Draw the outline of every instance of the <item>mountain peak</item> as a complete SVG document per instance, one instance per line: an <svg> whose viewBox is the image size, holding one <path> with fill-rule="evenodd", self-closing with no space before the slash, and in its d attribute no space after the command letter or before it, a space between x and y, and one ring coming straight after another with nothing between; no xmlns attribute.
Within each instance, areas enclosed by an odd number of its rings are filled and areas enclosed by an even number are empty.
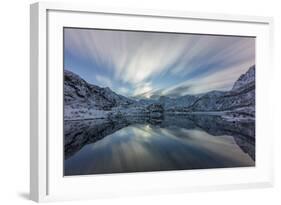
<svg viewBox="0 0 281 205"><path fill-rule="evenodd" d="M234 84L232 90L235 90L240 88L254 81L255 81L255 65L254 65L252 66L251 66L245 74L242 74Z"/></svg>
<svg viewBox="0 0 281 205"><path fill-rule="evenodd" d="M93 85L87 82L78 75L68 70L64 70L64 87L65 103L66 105L77 104L82 104L98 107L96 108L104 109L105 106L109 108L129 104L135 102L123 96L117 94L108 87L103 88L95 85Z"/></svg>

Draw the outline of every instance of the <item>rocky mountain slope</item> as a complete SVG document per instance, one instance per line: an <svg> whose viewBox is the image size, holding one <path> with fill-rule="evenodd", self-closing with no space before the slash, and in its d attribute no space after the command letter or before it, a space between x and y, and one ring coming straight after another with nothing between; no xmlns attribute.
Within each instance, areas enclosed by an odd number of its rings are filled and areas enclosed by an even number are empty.
<svg viewBox="0 0 281 205"><path fill-rule="evenodd" d="M233 88L229 91L212 91L202 95L194 95L196 96L189 95L181 97L175 99L171 99L167 97L160 98L158 103L162 104L167 112L225 112L230 116L237 117L242 115L254 118L255 114L255 66L251 66L245 74L241 75L237 81L234 84Z"/></svg>
<svg viewBox="0 0 281 205"><path fill-rule="evenodd" d="M64 119L68 120L81 119L106 118L111 118L131 116L144 116L149 115L149 113L161 112L169 114L181 113L181 114L206 112L214 114L223 115L227 118L234 118L238 119L241 118L254 119L255 115L255 66L251 66L246 73L240 76L238 80L234 83L233 88L229 91L213 91L200 95L188 95L176 98L172 98L164 96L161 97L157 100L144 100L137 101L117 94L109 88L103 88L88 83L77 75L67 70L64 71ZM157 110L152 110L157 107Z"/></svg>
<svg viewBox="0 0 281 205"><path fill-rule="evenodd" d="M245 86L248 84L252 84L255 83L255 65L254 65L249 68L249 69L246 73L241 75L238 80L234 83L232 90L235 90Z"/></svg>
<svg viewBox="0 0 281 205"><path fill-rule="evenodd" d="M69 71L64 70L64 115L65 119L70 119L93 118L102 118L106 116L108 112L117 107L125 107L135 103L135 101L125 97L117 94L109 88L103 88L88 83L77 75Z"/></svg>

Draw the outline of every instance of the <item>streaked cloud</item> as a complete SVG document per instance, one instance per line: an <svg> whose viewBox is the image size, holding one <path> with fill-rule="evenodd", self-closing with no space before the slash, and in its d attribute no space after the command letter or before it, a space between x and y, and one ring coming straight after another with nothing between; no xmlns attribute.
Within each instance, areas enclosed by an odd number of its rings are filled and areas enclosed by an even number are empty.
<svg viewBox="0 0 281 205"><path fill-rule="evenodd" d="M99 75L96 75L95 77L97 81L98 82L104 87L112 87L112 83L110 79L107 77Z"/></svg>
<svg viewBox="0 0 281 205"><path fill-rule="evenodd" d="M175 34L148 32L113 31L109 30L78 29L65 29L64 37L66 54L65 57L66 66L78 74L83 70L83 74L91 83L110 87L114 90L128 96L135 96L150 97L162 95L176 96L188 94L193 94L205 92L215 89L220 90L225 90L230 88L236 79L255 63L255 38L225 36L203 35ZM96 78L88 78L87 72L90 75L95 74Z"/></svg>

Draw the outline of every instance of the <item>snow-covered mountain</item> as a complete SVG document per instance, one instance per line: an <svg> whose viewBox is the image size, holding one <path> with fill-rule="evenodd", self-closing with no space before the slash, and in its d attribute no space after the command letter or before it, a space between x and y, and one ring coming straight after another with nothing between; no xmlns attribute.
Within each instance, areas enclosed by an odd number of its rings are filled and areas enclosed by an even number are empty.
<svg viewBox="0 0 281 205"><path fill-rule="evenodd" d="M94 85L88 83L77 75L69 71L65 70L64 73L64 88L65 104L67 105L79 103L85 103L95 107L107 110L113 107L132 104L134 101L130 99L123 96L119 95L114 92L108 87L104 88Z"/></svg>
<svg viewBox="0 0 281 205"><path fill-rule="evenodd" d="M249 68L249 69L246 73L241 75L238 80L234 83L232 90L235 90L240 88L243 87L248 84L255 83L255 65L254 65Z"/></svg>
<svg viewBox="0 0 281 205"><path fill-rule="evenodd" d="M255 66L251 66L246 73L240 76L238 80L234 83L233 88L229 91L213 91L199 95L188 95L176 98L172 98L163 96L158 99L144 99L137 101L117 94L109 88L103 88L88 83L77 75L67 70L64 71L64 105L65 103L64 115L65 119L76 119L109 118L132 116L143 116L148 115L153 112L152 108L160 108L161 112L165 112L170 114L175 113L208 112L227 113L227 116L239 118L240 116L254 118L255 114Z"/></svg>
<svg viewBox="0 0 281 205"><path fill-rule="evenodd" d="M251 66L246 73L240 76L238 80L234 84L232 90L224 92L220 91L213 91L206 94L201 97L192 104L188 109L192 111L224 111L235 112L239 114L248 115L254 117L255 115L255 66Z"/></svg>
<svg viewBox="0 0 281 205"><path fill-rule="evenodd" d="M235 113L236 116L241 115L252 117L256 116L255 115L255 66L251 66L245 74L241 75L237 81L234 84L233 88L229 91L213 91L206 93L202 95L188 95L181 97L173 99L168 97L161 97L158 101L159 104L163 105L163 106L167 112L222 112Z"/></svg>
<svg viewBox="0 0 281 205"><path fill-rule="evenodd" d="M93 118L102 118L110 111L114 108L119 107L125 107L131 105L135 103L135 101L125 97L117 94L109 88L102 88L98 86L90 84L77 75L69 71L64 70L64 113L65 119L70 119Z"/></svg>

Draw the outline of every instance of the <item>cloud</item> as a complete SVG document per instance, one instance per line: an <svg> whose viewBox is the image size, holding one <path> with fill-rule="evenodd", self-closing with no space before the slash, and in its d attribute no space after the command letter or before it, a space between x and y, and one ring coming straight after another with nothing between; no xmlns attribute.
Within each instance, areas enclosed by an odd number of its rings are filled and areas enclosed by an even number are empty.
<svg viewBox="0 0 281 205"><path fill-rule="evenodd" d="M150 98L151 97L150 93L152 92L153 88L152 88L150 83L141 83L137 85L136 84L134 91L133 96L142 96L146 98Z"/></svg>
<svg viewBox="0 0 281 205"><path fill-rule="evenodd" d="M175 68L170 71L175 74L186 75L193 72L198 70L202 73L212 71L213 69L217 70L225 68L238 63L240 64L245 62L250 59L255 60L255 38L249 38L218 36L202 36L200 40L194 43L193 47L191 47L183 58L183 60L179 62Z"/></svg>
<svg viewBox="0 0 281 205"><path fill-rule="evenodd" d="M234 66L227 67L223 70L216 71L211 73L207 73L203 76L199 76L194 78L175 85L174 86L156 90L151 90L147 92L141 94L136 97L141 98L146 96L150 96L150 98L158 98L161 96L177 97L186 95L191 94L200 94L215 90L230 90L233 86L234 82L240 77L240 75L245 73L254 62L250 61L243 64Z"/></svg>
<svg viewBox="0 0 281 205"><path fill-rule="evenodd" d="M198 94L208 92L214 90L227 90L231 89L234 83L240 76L240 75L245 73L253 63L254 62L250 61L239 65L227 67L223 70L221 70L215 71L211 73L207 73L205 76L199 76L174 86L163 91L163 95L178 96L189 94Z"/></svg>
<svg viewBox="0 0 281 205"><path fill-rule="evenodd" d="M189 90L190 90L192 86L190 85L180 85L182 86L178 86L173 89L165 94L164 94L165 92L162 94L170 97L176 97L181 96L187 94Z"/></svg>
<svg viewBox="0 0 281 205"><path fill-rule="evenodd" d="M130 93L129 88L123 87L119 87L118 89L117 87L117 92L123 95L128 95L126 94Z"/></svg>
<svg viewBox="0 0 281 205"><path fill-rule="evenodd" d="M144 95L147 97L162 95L172 95L170 96L182 95L186 93L197 93L204 92L211 89L223 89L227 88L249 67L255 63L255 38L206 35L198 35L174 34L150 32L138 32L84 29L76 29L66 28L64 34L65 48L74 58L81 59L80 61L89 61L105 70L100 70L102 75L96 75L96 81L111 88L113 82L120 85L115 88L128 95L138 96ZM160 77L170 83L156 82ZM90 67L87 72L95 72L96 67Z"/></svg>
<svg viewBox="0 0 281 205"><path fill-rule="evenodd" d="M139 83L151 77L164 71L166 65L174 63L179 57L191 39L189 38L185 39L182 35L175 38L172 36L166 36L165 34L136 32L95 30L77 29L68 29L65 33L65 41L66 49L70 50L74 55L78 55L87 58L92 59L99 64L111 70L114 74L115 79L130 83Z"/></svg>
<svg viewBox="0 0 281 205"><path fill-rule="evenodd" d="M112 83L110 79L105 76L97 75L95 77L97 81L98 82L99 82L101 86L106 87L112 87Z"/></svg>

